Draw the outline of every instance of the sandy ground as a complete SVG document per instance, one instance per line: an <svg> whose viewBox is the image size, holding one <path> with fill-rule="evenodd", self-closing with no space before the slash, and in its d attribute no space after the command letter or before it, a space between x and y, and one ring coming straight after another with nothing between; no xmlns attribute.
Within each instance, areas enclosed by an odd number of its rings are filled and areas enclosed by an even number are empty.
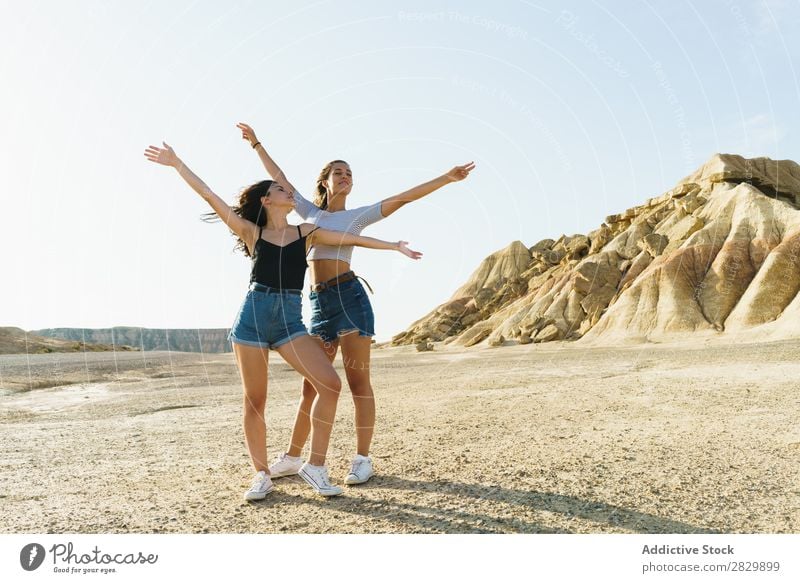
<svg viewBox="0 0 800 583"><path fill-rule="evenodd" d="M689 345L588 348L563 343L484 349L441 348L425 354L408 347L374 350L372 368L379 418L373 450L377 476L366 485L346 488L345 495L328 500L317 496L297 477L276 480L276 490L260 503L247 503L241 498L252 476L241 429L241 391L233 356L171 353L63 354L0 357L0 531L7 533L241 532L418 533L599 533L800 532L800 341L734 346ZM282 450L288 439L300 385L299 377L273 352L267 417L270 457ZM354 451L353 406L345 386L340 403L328 461L333 480L341 484Z"/></svg>

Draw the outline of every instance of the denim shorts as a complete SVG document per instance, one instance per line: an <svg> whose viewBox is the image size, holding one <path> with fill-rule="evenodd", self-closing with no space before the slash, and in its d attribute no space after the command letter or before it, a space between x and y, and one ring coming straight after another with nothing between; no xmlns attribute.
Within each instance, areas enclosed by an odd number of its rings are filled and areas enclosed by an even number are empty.
<svg viewBox="0 0 800 583"><path fill-rule="evenodd" d="M302 296L299 290L281 290L257 284L253 284L247 294L228 336L228 341L243 345L264 348L275 349L297 337L309 334L302 321Z"/></svg>
<svg viewBox="0 0 800 583"><path fill-rule="evenodd" d="M319 293L313 291L309 294L312 312L309 333L315 336L319 336L324 342L329 342L348 332L358 331L361 336L371 337L375 335L374 328L374 314L367 293L358 279L353 279L338 285L327 288Z"/></svg>

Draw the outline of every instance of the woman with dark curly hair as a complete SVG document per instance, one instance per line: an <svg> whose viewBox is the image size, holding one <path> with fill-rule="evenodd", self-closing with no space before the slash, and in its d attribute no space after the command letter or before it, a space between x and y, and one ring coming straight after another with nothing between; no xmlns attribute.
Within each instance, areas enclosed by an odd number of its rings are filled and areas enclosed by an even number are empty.
<svg viewBox="0 0 800 583"><path fill-rule="evenodd" d="M264 416L267 394L268 358L270 349L275 350L312 385L315 397L310 405L311 451L308 461L296 472L322 496L340 495L343 489L330 483L325 465L325 459L342 382L318 342L312 340L302 322L301 311L302 288L307 264L306 259L307 249L311 244L340 245L356 245L375 249L396 250L413 259L419 259L422 254L408 249L404 240L394 243L323 229L308 223L295 226L288 223L286 217L296 205L294 195L277 182L266 180L247 187L240 193L237 205L231 208L181 161L170 146L163 142L163 148L149 146L145 152L146 159L175 168L179 174L212 208L214 212L237 236L236 246L252 259L250 287L229 335L241 375L244 398L243 424L246 443L256 474L251 486L245 494L247 500L262 500L273 488L267 462L266 431Z"/></svg>

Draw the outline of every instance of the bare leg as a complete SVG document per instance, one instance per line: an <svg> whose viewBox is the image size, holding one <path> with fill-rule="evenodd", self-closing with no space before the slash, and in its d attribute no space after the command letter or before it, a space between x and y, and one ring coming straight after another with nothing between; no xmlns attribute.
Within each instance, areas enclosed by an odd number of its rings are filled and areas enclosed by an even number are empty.
<svg viewBox="0 0 800 583"><path fill-rule="evenodd" d="M312 383L304 377L301 392L301 397L287 454L295 457L299 457L311 431L311 420L310 416L313 404L317 394ZM324 343L321 339L312 336L313 339L318 342L325 352L331 363L335 360L338 348L338 340L331 343Z"/></svg>
<svg viewBox="0 0 800 583"><path fill-rule="evenodd" d="M277 350L286 361L302 375L310 380L317 394L311 409L311 450L308 462L316 466L324 465L341 387L341 382L328 357L317 341L309 336L301 336L281 346Z"/></svg>
<svg viewBox="0 0 800 583"><path fill-rule="evenodd" d="M257 472L262 470L268 473L266 438L266 430L264 412L267 397L268 357L268 349L247 346L233 343L233 348L237 361L243 386L243 424L246 443L253 466Z"/></svg>
<svg viewBox="0 0 800 583"><path fill-rule="evenodd" d="M375 401L370 379L370 365L371 337L361 336L357 331L339 337L347 380L353 397L355 414L355 425L357 441L357 453L364 456L368 456L374 431L375 421Z"/></svg>

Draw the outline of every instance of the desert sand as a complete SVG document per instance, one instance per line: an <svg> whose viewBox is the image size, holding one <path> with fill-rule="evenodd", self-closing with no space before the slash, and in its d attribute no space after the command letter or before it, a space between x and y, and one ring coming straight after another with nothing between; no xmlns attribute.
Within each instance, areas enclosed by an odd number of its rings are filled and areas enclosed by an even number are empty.
<svg viewBox="0 0 800 583"><path fill-rule="evenodd" d="M648 344L615 348L583 347L566 342L471 349L437 344L432 352L418 353L409 346L373 350L373 381L377 399L378 422L373 452L377 475L368 484L346 488L344 495L330 500L316 496L298 477L276 479L276 489L263 502L247 503L241 498L252 476L241 427L241 390L232 354L110 353L0 356L0 436L3 446L0 476L0 531L7 533L729 533L800 533L800 340L733 346L695 342L671 345ZM300 378L273 352L267 416L270 457L282 451L288 439L300 386ZM354 449L352 400L344 386L328 460L332 481L342 483Z"/></svg>

